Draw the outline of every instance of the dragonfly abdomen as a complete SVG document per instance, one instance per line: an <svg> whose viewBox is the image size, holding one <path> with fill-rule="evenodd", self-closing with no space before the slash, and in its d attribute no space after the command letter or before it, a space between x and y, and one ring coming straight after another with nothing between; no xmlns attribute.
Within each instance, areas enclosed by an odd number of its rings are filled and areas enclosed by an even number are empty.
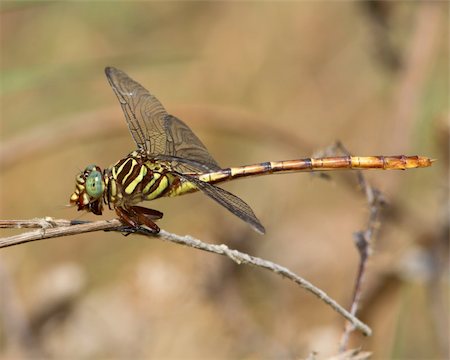
<svg viewBox="0 0 450 360"><path fill-rule="evenodd" d="M322 171L342 169L357 169L361 170L368 169L401 170L431 166L432 160L426 157L398 155L399 156L368 156L364 157L356 156L343 156L314 158L310 158L282 161L275 161L237 167L228 168L213 172L199 175L198 178L203 181L214 184L243 177L257 176L278 173L296 172L305 171Z"/></svg>

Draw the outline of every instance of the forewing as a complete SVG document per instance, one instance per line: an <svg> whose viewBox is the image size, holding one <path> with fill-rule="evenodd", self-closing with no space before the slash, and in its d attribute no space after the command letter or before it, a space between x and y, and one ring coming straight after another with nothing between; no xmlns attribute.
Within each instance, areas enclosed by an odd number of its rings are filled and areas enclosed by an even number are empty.
<svg viewBox="0 0 450 360"><path fill-rule="evenodd" d="M254 230L262 234L266 233L264 227L257 218L250 206L241 199L233 194L223 189L211 184L202 181L197 178L180 174L181 177L194 184L198 189L234 214L235 215L252 226Z"/></svg>
<svg viewBox="0 0 450 360"><path fill-rule="evenodd" d="M145 150L149 155L164 154L167 138L165 131L165 123L164 118L168 114L158 99L149 93L146 89L126 75L124 72L112 67L106 67L105 72L108 80L120 103L124 113L132 136L139 148Z"/></svg>
<svg viewBox="0 0 450 360"><path fill-rule="evenodd" d="M204 145L186 124L179 119L167 113L163 106L156 97L152 95L143 87L123 72L113 67L106 67L105 72L108 80L120 103L126 118L131 134L139 149L146 151L148 155L165 160L173 161L173 169L182 172L202 172L219 170L219 166L209 153Z"/></svg>

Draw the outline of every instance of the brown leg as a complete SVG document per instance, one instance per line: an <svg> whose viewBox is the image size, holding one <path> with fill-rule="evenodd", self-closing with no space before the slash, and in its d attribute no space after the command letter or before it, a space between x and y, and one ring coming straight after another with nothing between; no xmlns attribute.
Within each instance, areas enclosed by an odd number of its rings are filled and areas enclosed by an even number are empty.
<svg viewBox="0 0 450 360"><path fill-rule="evenodd" d="M145 225L156 233L159 233L160 229L152 220L153 220L149 215L148 213L140 212L139 209L137 210L137 212L135 208L139 208L141 207L132 207L130 210L141 225ZM147 209L145 210L149 210L151 209Z"/></svg>
<svg viewBox="0 0 450 360"><path fill-rule="evenodd" d="M162 218L163 217L163 213L159 211L152 209L147 208L139 206L132 206L130 207L135 213L139 213L145 216L151 220L158 220Z"/></svg>
<svg viewBox="0 0 450 360"><path fill-rule="evenodd" d="M155 210L145 209L149 212L144 212L139 209L144 209L146 208L136 207L132 207L128 209L121 207L115 207L115 210L121 221L125 224L134 228L139 227L143 225L147 227L153 231L153 232L158 233L160 229L151 219L157 219L162 217L162 213Z"/></svg>
<svg viewBox="0 0 450 360"><path fill-rule="evenodd" d="M139 226L132 218L126 209L120 207L116 207L114 208L116 212L116 213L121 221L126 225L130 226L131 227L137 227Z"/></svg>

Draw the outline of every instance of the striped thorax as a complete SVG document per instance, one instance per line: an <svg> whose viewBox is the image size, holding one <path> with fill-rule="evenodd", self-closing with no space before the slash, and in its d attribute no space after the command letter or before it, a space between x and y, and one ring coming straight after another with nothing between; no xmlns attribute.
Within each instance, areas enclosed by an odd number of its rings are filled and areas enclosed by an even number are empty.
<svg viewBox="0 0 450 360"><path fill-rule="evenodd" d="M104 177L107 190L105 194L105 202L116 206L131 205L147 200L152 200L164 196L173 182L173 177L169 172L169 165L163 162L150 161L145 154L135 151L115 164L110 168L105 170Z"/></svg>

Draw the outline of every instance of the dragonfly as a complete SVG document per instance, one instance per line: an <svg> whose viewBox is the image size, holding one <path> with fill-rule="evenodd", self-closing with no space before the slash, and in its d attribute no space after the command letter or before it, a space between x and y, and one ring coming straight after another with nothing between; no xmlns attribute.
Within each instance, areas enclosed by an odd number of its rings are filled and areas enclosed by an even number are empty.
<svg viewBox="0 0 450 360"><path fill-rule="evenodd" d="M144 226L154 233L161 231L155 222L163 217L163 212L136 205L139 203L165 197L173 197L199 191L206 195L247 223L258 232L264 235L265 229L248 204L235 195L221 188L217 184L240 178L281 173L308 171L324 171L342 169L368 169L401 170L431 166L433 160L423 156L343 156L308 158L282 161L272 161L243 166L223 168L217 163L201 141L183 121L168 113L159 100L141 85L119 69L112 67L105 67L105 74L122 108L129 130L137 148L115 164L103 170L98 165L90 165L77 175L75 189L70 198L70 203L82 210L98 215L102 214L104 205L114 210L123 224L136 229Z"/></svg>

